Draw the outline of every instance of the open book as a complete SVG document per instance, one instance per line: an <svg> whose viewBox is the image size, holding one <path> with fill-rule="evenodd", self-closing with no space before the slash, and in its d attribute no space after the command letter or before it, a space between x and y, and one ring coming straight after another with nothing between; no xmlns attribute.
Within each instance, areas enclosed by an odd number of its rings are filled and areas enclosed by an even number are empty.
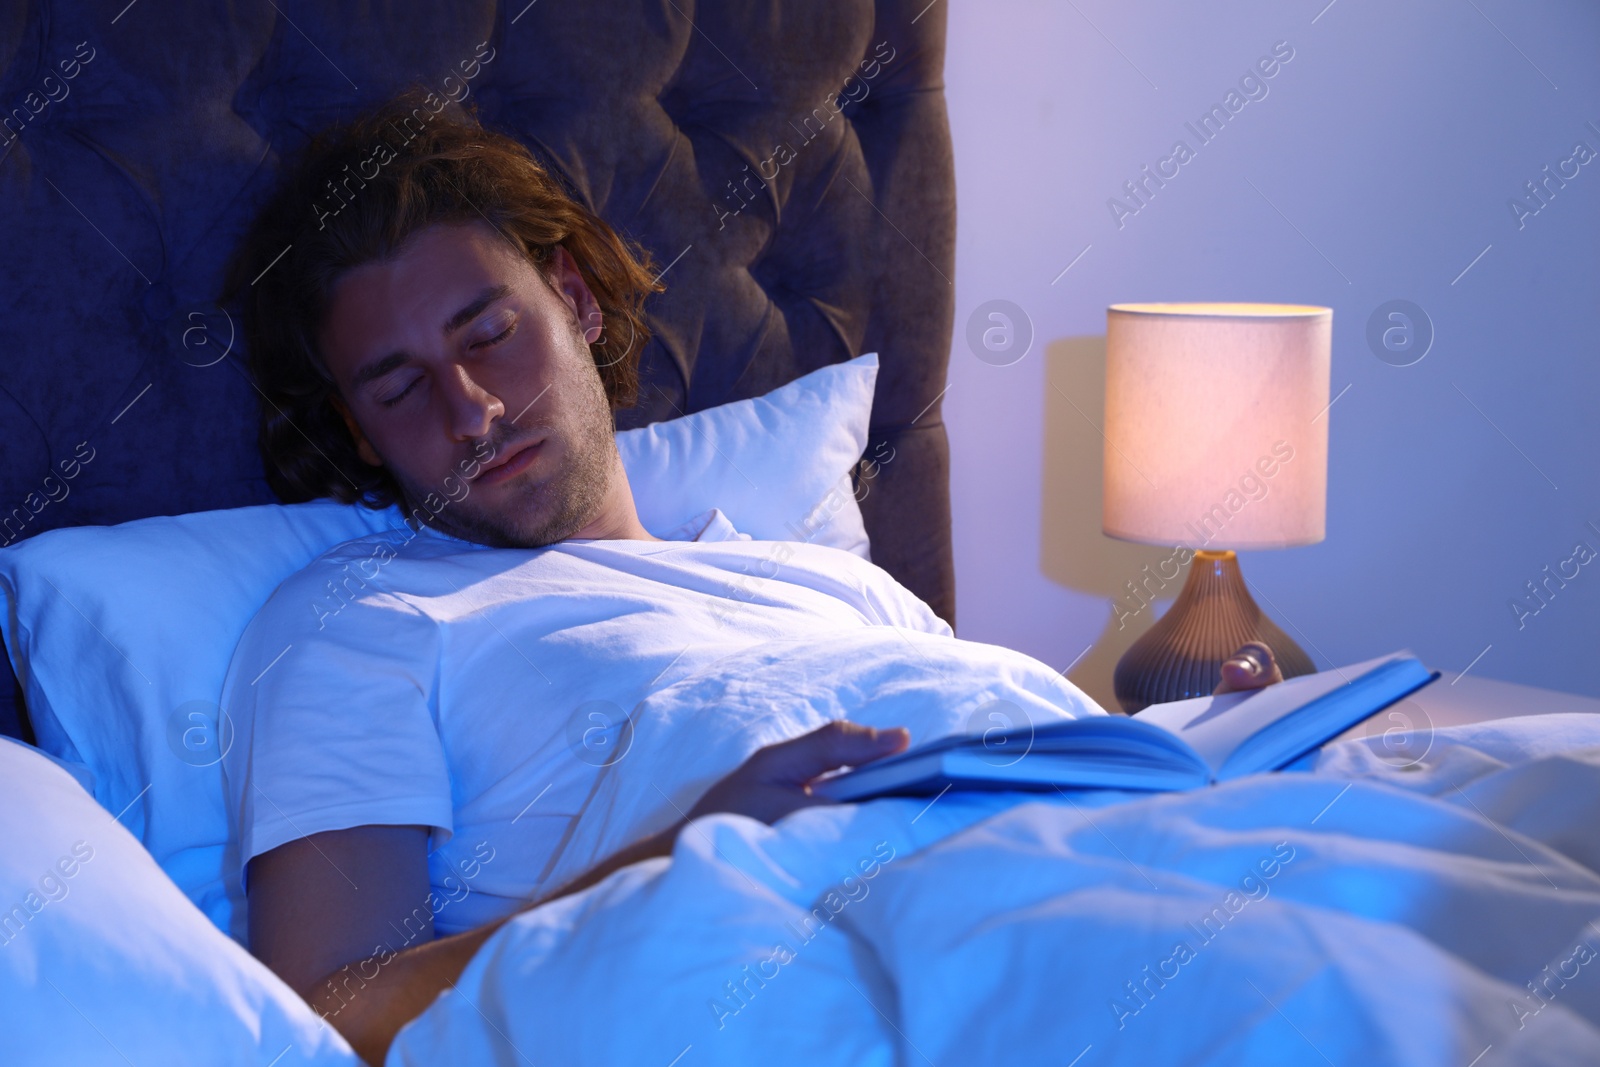
<svg viewBox="0 0 1600 1067"><path fill-rule="evenodd" d="M1261 689L1153 705L1132 717L1105 715L946 738L812 783L813 792L842 802L883 795L928 795L947 789L1039 789L1059 786L1167 790L1195 788L1253 773L1279 769L1440 676L1404 651L1354 665L1299 677Z"/></svg>

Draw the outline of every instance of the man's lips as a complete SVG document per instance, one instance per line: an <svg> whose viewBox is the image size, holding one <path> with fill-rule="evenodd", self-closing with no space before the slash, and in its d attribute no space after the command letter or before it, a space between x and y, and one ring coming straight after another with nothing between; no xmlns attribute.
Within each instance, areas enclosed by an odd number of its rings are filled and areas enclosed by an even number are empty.
<svg viewBox="0 0 1600 1067"><path fill-rule="evenodd" d="M513 477L529 466L535 457L541 441L533 441L515 445L492 464L483 468L472 481L479 485L495 484Z"/></svg>

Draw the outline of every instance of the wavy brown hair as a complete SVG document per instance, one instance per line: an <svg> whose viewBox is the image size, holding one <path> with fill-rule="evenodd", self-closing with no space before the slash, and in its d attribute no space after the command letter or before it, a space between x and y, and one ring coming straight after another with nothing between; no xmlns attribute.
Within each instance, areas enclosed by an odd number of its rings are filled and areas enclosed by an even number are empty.
<svg viewBox="0 0 1600 1067"><path fill-rule="evenodd" d="M555 175L515 139L483 128L474 109L465 111L416 87L348 123L327 128L312 139L257 217L229 265L224 300L238 303L250 369L262 399L258 441L269 485L287 504L326 496L379 509L404 500L389 471L363 463L343 418L332 403L339 393L316 343L338 278L356 266L393 257L413 234L434 224L488 221L548 277L554 248L565 247L600 306L606 331L590 348L612 409L633 405L638 387L638 360L650 333L641 309L647 294L665 288L654 280L648 253L620 235L564 188Z"/></svg>

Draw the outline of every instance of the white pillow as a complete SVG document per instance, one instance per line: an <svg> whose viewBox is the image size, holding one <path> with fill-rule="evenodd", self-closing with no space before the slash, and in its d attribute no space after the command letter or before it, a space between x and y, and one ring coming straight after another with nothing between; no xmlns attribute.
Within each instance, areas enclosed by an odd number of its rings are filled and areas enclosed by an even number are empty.
<svg viewBox="0 0 1600 1067"><path fill-rule="evenodd" d="M736 529L758 540L807 541L841 549L870 560L868 540L850 474L865 450L878 365L876 352L810 373L759 398L736 402L618 434L617 443L643 526L658 537L713 507L720 508Z"/></svg>
<svg viewBox="0 0 1600 1067"><path fill-rule="evenodd" d="M222 929L243 940L242 908L235 925L236 888L224 884L229 833L219 760L232 732L217 704L232 651L250 618L280 582L337 543L396 526L399 512L317 501L293 506L266 505L47 532L0 552L0 588L9 604L3 621L6 641L40 748L86 765L93 776L95 798L141 840L186 896Z"/></svg>
<svg viewBox="0 0 1600 1067"><path fill-rule="evenodd" d="M243 897L239 887L219 762L232 731L217 705L232 652L250 619L281 582L337 543L402 525L399 508L376 511L326 500L294 505L265 505L46 532L0 551L1 626L40 748L88 766L96 798L143 841L159 865L216 925L242 942L245 936ZM811 540L867 555L866 537L848 474L864 448L877 364L875 354L818 370L767 395L617 435L645 526L658 536L715 505L740 529L762 539Z"/></svg>
<svg viewBox="0 0 1600 1067"><path fill-rule="evenodd" d="M360 1065L349 1045L270 970L216 930L157 866L147 851L64 770L30 746L0 738L0 898L0 1000L6 1005L3 1040L7 1063L251 1063Z"/></svg>

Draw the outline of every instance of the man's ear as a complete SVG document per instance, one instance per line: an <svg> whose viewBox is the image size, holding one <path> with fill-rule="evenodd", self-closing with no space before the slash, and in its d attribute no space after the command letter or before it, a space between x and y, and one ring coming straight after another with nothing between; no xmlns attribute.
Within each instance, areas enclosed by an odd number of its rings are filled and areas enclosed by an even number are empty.
<svg viewBox="0 0 1600 1067"><path fill-rule="evenodd" d="M558 245L553 250L551 260L550 282L573 311L586 344L594 344L603 334L603 316L598 302L589 288L575 262L564 246Z"/></svg>
<svg viewBox="0 0 1600 1067"><path fill-rule="evenodd" d="M382 468L383 462L371 445L358 423L339 395L335 394L330 397L330 402L343 419L356 446L359 458L369 465Z"/></svg>

